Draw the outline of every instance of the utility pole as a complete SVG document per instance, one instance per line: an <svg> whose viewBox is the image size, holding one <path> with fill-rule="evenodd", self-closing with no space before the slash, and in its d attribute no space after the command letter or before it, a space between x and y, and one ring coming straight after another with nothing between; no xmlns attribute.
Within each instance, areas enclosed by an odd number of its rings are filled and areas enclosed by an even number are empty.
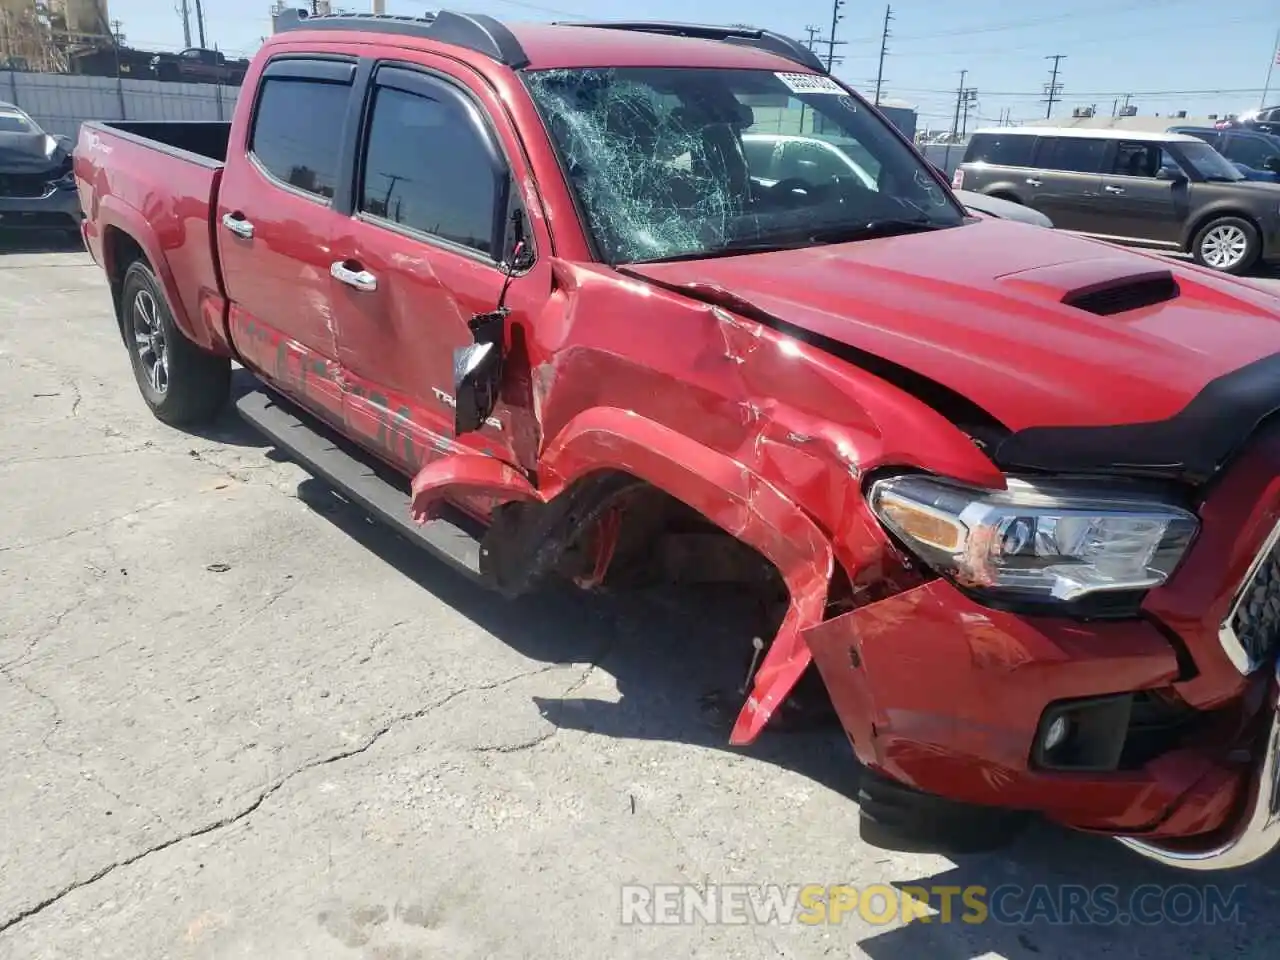
<svg viewBox="0 0 1280 960"><path fill-rule="evenodd" d="M962 91L962 96L963 114L961 124L960 139L963 140L967 134L967 118L971 103L975 103L977 98L978 91L974 88L969 88Z"/></svg>
<svg viewBox="0 0 1280 960"><path fill-rule="evenodd" d="M840 11L844 4L845 0L833 0L832 9L832 18L829 36L826 42L828 46L827 62L826 65L829 73L833 66L835 58L836 36L837 24L842 18Z"/></svg>
<svg viewBox="0 0 1280 960"><path fill-rule="evenodd" d="M189 49L192 45L190 0L179 0L177 7L177 11L180 15L182 19L184 35L184 46Z"/></svg>
<svg viewBox="0 0 1280 960"><path fill-rule="evenodd" d="M949 157L952 145L956 139L959 127L961 106L965 93L964 83L968 70L960 70L960 85L957 92L956 108L950 135L948 138L945 152L943 168L947 172L949 161Z"/></svg>
<svg viewBox="0 0 1280 960"><path fill-rule="evenodd" d="M806 45L812 52L815 42L815 38L820 32L820 28L813 25L806 25L804 29L808 35ZM806 115L806 105L804 101L801 101L801 107L798 133L803 134Z"/></svg>
<svg viewBox="0 0 1280 960"><path fill-rule="evenodd" d="M890 33L889 23L892 19L891 6L887 5L882 30L882 42L880 50L878 71L877 76L874 102L875 106L879 107L883 78L883 70L885 58L887 54L887 43Z"/></svg>
<svg viewBox="0 0 1280 960"><path fill-rule="evenodd" d="M201 49L207 49L206 40L204 14L202 4L202 0L194 0L194 7L198 31L199 45Z"/></svg>
<svg viewBox="0 0 1280 960"><path fill-rule="evenodd" d="M1054 103L1058 101L1062 86L1057 80L1059 72L1060 61L1066 58L1065 54L1046 55L1045 60L1053 60L1050 83L1045 87L1047 104L1046 119L1051 117Z"/></svg>

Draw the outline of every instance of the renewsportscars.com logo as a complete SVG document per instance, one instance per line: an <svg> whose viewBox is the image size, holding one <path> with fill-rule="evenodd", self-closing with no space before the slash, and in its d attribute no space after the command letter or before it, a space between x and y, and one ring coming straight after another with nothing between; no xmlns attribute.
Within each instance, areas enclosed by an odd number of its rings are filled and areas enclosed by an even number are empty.
<svg viewBox="0 0 1280 960"><path fill-rule="evenodd" d="M664 885L628 885L621 888L621 922L625 925L680 925L684 924L833 925L856 920L873 925L912 923L1027 925L1031 924L1074 925L1240 924L1245 885L1231 887L1146 884L1126 891L1115 885L1013 885L987 886L907 885L715 885L670 884Z"/></svg>

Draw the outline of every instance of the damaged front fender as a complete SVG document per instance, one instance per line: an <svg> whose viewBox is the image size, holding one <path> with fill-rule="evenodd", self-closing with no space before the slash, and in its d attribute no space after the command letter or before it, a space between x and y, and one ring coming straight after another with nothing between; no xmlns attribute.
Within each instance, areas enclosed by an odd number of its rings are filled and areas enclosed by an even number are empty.
<svg viewBox="0 0 1280 960"><path fill-rule="evenodd" d="M600 470L619 470L643 480L694 509L729 534L755 549L777 568L790 594L787 613L755 676L752 689L729 740L735 745L752 743L810 664L811 654L800 634L822 620L834 564L832 542L807 514L776 487L740 463L658 423L626 410L596 407L574 417L548 447L542 460L547 481L539 491L549 501L586 474Z"/></svg>

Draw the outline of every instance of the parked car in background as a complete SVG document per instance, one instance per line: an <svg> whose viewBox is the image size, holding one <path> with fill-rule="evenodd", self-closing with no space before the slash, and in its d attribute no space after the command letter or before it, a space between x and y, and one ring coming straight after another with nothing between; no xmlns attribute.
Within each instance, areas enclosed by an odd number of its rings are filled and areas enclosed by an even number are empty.
<svg viewBox="0 0 1280 960"><path fill-rule="evenodd" d="M248 59L230 60L220 51L198 48L188 48L176 54L163 53L155 55L151 62L151 71L155 79L174 82L218 83L235 86L242 84L249 63Z"/></svg>
<svg viewBox="0 0 1280 960"><path fill-rule="evenodd" d="M1210 145L1192 135L1124 130L1039 127L999 127L975 131L951 185L1022 204L1048 215L1058 228L1113 242L1192 254L1201 265L1232 274L1244 273L1260 261L1280 262L1280 185L1250 181Z"/></svg>
<svg viewBox="0 0 1280 960"><path fill-rule="evenodd" d="M743 151L753 178L770 187L786 179L824 189L842 177L850 177L867 189L878 190L876 179L879 165L861 144L847 139L820 134L786 134L749 132L742 135ZM1052 221L1041 213L1025 206L961 190L954 193L970 212L1052 228ZM935 163L929 163L944 181L948 178Z"/></svg>
<svg viewBox="0 0 1280 960"><path fill-rule="evenodd" d="M1280 104L1243 112L1237 117L1216 125L1221 129L1243 128L1280 136Z"/></svg>
<svg viewBox="0 0 1280 960"><path fill-rule="evenodd" d="M15 105L0 102L0 230L19 229L54 229L79 231L81 210L73 172L73 145L69 138L48 134L33 119Z"/></svg>
<svg viewBox="0 0 1280 960"><path fill-rule="evenodd" d="M1169 128L1169 132L1189 135L1206 142L1234 164L1247 179L1264 182L1280 182L1280 137L1246 128L1219 129L1209 127L1175 126Z"/></svg>

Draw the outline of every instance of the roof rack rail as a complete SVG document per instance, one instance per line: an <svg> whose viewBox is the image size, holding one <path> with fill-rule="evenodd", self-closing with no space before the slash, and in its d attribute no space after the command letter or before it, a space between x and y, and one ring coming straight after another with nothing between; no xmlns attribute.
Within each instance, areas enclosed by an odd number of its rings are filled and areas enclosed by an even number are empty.
<svg viewBox="0 0 1280 960"><path fill-rule="evenodd" d="M362 13L350 13L310 15L304 9L290 9L282 12L275 19L276 32L295 30L351 30L392 34L422 38L471 50L512 68L519 69L529 64L529 59L515 36L504 24L487 15L458 13L446 10L415 16Z"/></svg>
<svg viewBox="0 0 1280 960"><path fill-rule="evenodd" d="M795 39L767 30L750 26L719 26L660 21L557 21L557 25L586 27L661 34L718 41L759 48L802 65L817 72L825 74L829 71L815 53Z"/></svg>

